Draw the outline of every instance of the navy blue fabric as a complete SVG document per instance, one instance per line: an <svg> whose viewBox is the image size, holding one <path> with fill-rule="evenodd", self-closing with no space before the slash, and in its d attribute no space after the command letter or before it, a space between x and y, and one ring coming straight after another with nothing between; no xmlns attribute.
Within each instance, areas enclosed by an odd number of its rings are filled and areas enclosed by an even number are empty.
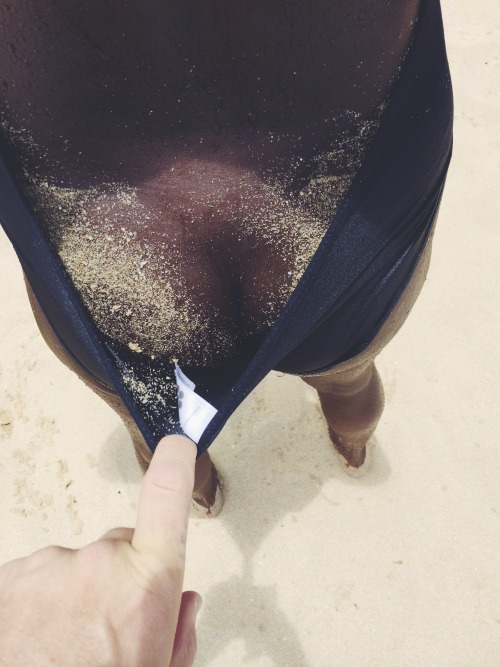
<svg viewBox="0 0 500 667"><path fill-rule="evenodd" d="M277 321L260 345L245 353L229 367L221 369L184 369L197 384L197 391L219 410L198 444L199 454L210 445L235 409L272 368L301 375L328 369L362 351L373 339L408 283L424 248L437 212L451 154L453 105L451 85L438 0L423 0L412 44L379 128L362 166L311 262ZM117 391L127 406L152 450L162 435L182 431L175 406L167 416L162 403L147 413L123 385L119 368L128 363L146 383L155 362L142 359L108 340L98 332L53 250L5 166L0 164L0 219L16 251L44 313L62 342L78 362L97 378ZM163 363L161 372L173 378L173 367Z"/></svg>

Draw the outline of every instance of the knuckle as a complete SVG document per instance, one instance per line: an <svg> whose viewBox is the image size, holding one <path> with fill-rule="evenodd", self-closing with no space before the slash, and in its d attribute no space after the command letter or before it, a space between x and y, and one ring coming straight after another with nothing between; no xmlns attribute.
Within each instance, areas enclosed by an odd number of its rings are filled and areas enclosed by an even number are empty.
<svg viewBox="0 0 500 667"><path fill-rule="evenodd" d="M162 492L180 494L185 494L189 481L185 471L180 467L174 466L169 468L158 470L152 467L151 466L146 474L147 482L149 486Z"/></svg>

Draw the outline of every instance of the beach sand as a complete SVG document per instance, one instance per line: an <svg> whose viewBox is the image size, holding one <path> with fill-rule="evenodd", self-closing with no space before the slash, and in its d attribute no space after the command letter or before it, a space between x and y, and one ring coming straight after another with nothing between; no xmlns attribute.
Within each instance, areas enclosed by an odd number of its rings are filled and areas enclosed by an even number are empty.
<svg viewBox="0 0 500 667"><path fill-rule="evenodd" d="M456 100L455 150L436 233L430 274L417 305L400 334L380 356L379 367L386 390L386 409L377 431L373 468L361 479L348 478L333 451L314 391L296 378L271 375L238 410L210 451L225 480L226 502L220 517L213 520L191 519L185 587L199 590L205 601L198 623L199 649L195 667L500 667L500 481L499 429L498 240L499 196L498 140L500 131L499 74L500 12L496 0L442 0ZM78 548L113 526L134 525L141 476L126 431L117 417L51 354L38 333L27 300L17 259L2 233L0 244L2 314L0 318L0 562L11 559L52 543Z"/></svg>

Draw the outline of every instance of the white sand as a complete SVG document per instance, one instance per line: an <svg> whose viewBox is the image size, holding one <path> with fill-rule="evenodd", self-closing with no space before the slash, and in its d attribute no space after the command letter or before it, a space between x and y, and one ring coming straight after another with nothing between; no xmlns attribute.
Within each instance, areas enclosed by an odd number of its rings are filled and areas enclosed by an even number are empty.
<svg viewBox="0 0 500 667"><path fill-rule="evenodd" d="M381 356L379 366L386 387L387 407L378 430L374 469L362 480L347 478L332 451L314 392L295 378L271 376L235 415L211 450L227 483L227 503L219 519L191 521L186 587L198 589L206 601L199 619L198 667L491 667L500 666L500 515L498 275L498 182L500 8L495 0L442 0L456 99L456 150L438 224L430 276L420 300L402 332ZM0 562L52 543L80 547L114 525L133 525L140 477L126 431L115 415L54 358L39 336L26 299L17 260L3 235L0 242L2 316L0 322L0 507Z"/></svg>

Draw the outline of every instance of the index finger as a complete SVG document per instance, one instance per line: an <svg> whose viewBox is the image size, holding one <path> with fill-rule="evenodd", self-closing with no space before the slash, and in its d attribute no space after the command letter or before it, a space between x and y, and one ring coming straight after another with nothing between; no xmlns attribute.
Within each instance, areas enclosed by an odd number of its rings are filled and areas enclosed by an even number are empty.
<svg viewBox="0 0 500 667"><path fill-rule="evenodd" d="M174 435L163 438L156 449L142 485L139 502L136 527L131 543L134 550L146 558L154 574L162 575L168 570L184 568L186 540L189 511L194 483L194 472L196 457L196 445L186 437Z"/></svg>

